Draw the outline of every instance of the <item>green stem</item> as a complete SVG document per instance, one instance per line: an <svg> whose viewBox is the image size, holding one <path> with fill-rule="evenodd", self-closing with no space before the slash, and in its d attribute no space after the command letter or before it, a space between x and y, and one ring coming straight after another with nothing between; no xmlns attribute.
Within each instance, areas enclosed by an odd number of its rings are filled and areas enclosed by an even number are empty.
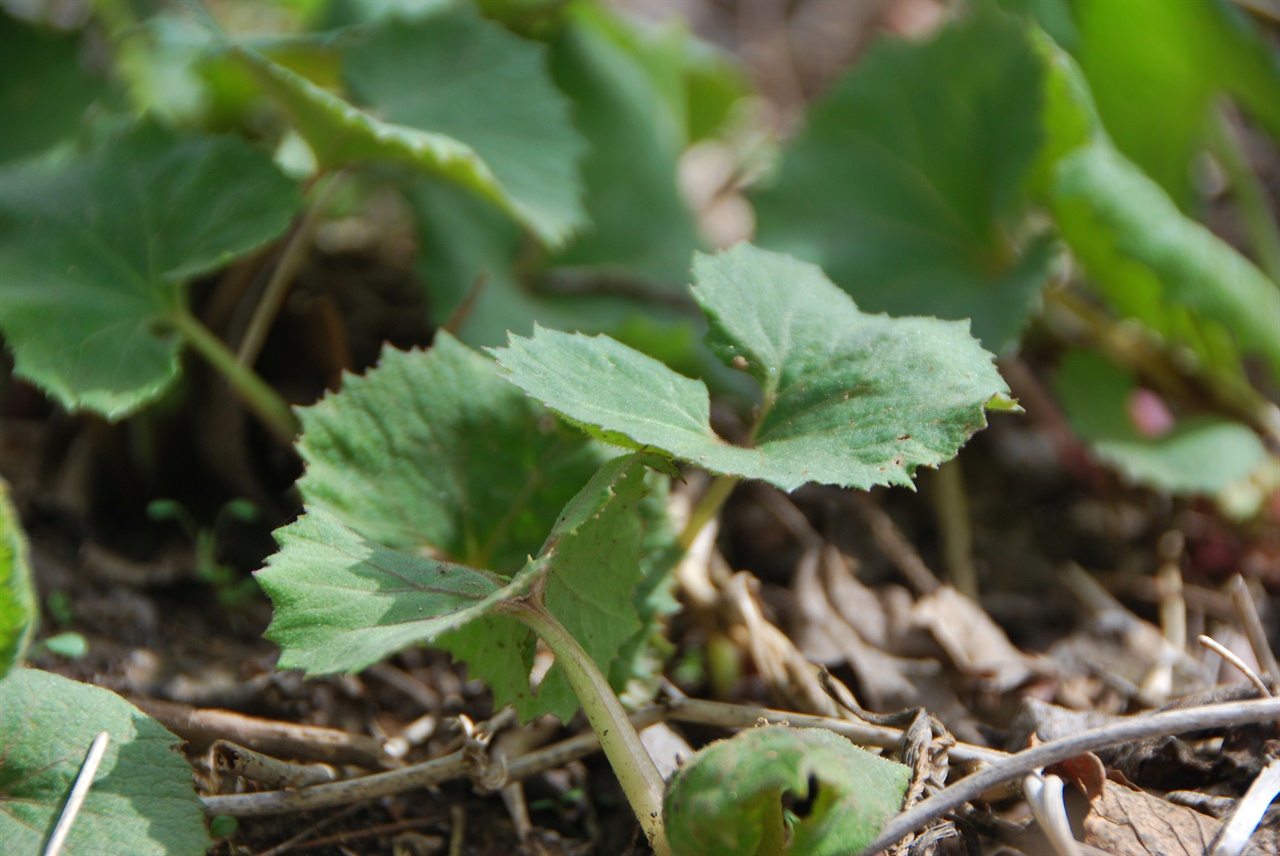
<svg viewBox="0 0 1280 856"><path fill-rule="evenodd" d="M701 530L719 511L733 490L742 481L740 476L719 475L715 477L708 489L699 500L691 512L689 518L677 541L683 551L688 551Z"/></svg>
<svg viewBox="0 0 1280 856"><path fill-rule="evenodd" d="M1262 186L1253 170L1224 110L1219 108L1209 125L1209 139L1213 150L1226 172L1239 204L1245 227L1260 265L1272 281L1280 285L1280 227L1267 201Z"/></svg>
<svg viewBox="0 0 1280 856"><path fill-rule="evenodd" d="M325 205L342 182L343 174L339 172L327 178L320 179L306 212L288 239L284 251L263 292L238 350L237 359L244 366L253 367L294 281L297 272L305 258Z"/></svg>
<svg viewBox="0 0 1280 856"><path fill-rule="evenodd" d="M656 855L671 856L665 833L662 810L664 781L606 677L579 643L543 605L535 600L504 604L503 611L527 625L546 643L565 672L633 809Z"/></svg>
<svg viewBox="0 0 1280 856"><path fill-rule="evenodd" d="M975 601L979 599L980 592L972 554L972 534L969 509L960 458L954 458L939 467L933 476L932 485L932 495L942 543L944 559L950 580L956 589Z"/></svg>
<svg viewBox="0 0 1280 856"><path fill-rule="evenodd" d="M300 429L300 424L287 402L255 372L238 362L233 352L219 339L187 311L181 308L174 311L168 318L174 329L224 377L241 400L285 446L290 446Z"/></svg>

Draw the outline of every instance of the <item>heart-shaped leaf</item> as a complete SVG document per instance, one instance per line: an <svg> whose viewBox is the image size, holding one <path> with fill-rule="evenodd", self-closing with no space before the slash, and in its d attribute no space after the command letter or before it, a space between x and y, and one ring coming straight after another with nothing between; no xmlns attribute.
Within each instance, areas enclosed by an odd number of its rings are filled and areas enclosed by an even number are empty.
<svg viewBox="0 0 1280 856"><path fill-rule="evenodd" d="M34 162L27 161L0 172L0 329L14 352L17 373L35 382L68 408L89 408L112 418L120 418L159 396L177 377L180 339L164 329L175 314L185 312L185 282L279 236L300 204L297 188L277 171L267 155L232 137L177 136L145 123L81 156L62 150Z"/></svg>
<svg viewBox="0 0 1280 856"><path fill-rule="evenodd" d="M494 351L512 383L602 439L627 447L652 449L716 472L764 480L789 491L809 481L863 488L878 484L910 484L915 467L947 461L975 431L985 426L985 407L1009 392L985 350L968 334L967 323L864 314L813 265L744 245L717 256L696 257L693 295L709 318L708 344L725 363L747 370L762 388L761 410L748 446L731 446L711 430L707 387L609 338L537 329L532 338L512 337L508 347Z"/></svg>

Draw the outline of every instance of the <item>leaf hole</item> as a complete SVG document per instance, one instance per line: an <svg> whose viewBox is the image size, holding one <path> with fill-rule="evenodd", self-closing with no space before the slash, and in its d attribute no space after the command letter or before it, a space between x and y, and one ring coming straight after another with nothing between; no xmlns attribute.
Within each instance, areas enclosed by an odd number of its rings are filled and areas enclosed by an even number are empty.
<svg viewBox="0 0 1280 856"><path fill-rule="evenodd" d="M808 778L807 785L807 795L803 797L797 797L794 791L788 790L782 794L782 804L785 811L789 812L800 819L806 818L812 814L818 797L820 786L820 781L815 774L811 773Z"/></svg>

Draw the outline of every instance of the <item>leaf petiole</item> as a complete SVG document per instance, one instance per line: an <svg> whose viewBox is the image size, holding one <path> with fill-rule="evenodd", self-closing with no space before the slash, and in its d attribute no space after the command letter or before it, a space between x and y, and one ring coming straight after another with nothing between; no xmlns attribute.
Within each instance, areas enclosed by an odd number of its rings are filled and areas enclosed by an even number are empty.
<svg viewBox="0 0 1280 856"><path fill-rule="evenodd" d="M225 378L240 399L284 445L291 446L300 429L300 424L289 405L280 394L251 369L240 363L228 346L219 339L184 308L177 308L166 317L167 322Z"/></svg>
<svg viewBox="0 0 1280 856"><path fill-rule="evenodd" d="M537 634L552 651L578 697L593 729L656 856L670 856L663 820L663 798L665 783L606 677L578 642L536 597L524 600L504 603L500 611L522 622Z"/></svg>

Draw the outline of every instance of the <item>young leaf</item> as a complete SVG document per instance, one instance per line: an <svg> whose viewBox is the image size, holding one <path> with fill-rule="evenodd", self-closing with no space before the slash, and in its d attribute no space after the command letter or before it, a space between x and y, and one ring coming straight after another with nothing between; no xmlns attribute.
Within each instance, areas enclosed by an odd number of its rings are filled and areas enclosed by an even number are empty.
<svg viewBox="0 0 1280 856"><path fill-rule="evenodd" d="M543 408L498 378L495 364L441 331L429 352L405 352L385 348L378 367L362 377L346 377L342 391L299 411L304 430L297 447L308 468L299 486L308 509L326 509L368 539L396 550L417 551L450 561L493 570L510 578L539 548L563 507L609 456L577 432L561 427Z"/></svg>
<svg viewBox="0 0 1280 856"><path fill-rule="evenodd" d="M440 635L488 615L504 597L518 597L527 591L527 582L511 583L496 574L384 547L344 523L338 516L322 508L309 508L302 518L277 532L281 550L269 559L267 568L257 572L257 579L276 607L266 637L282 646L281 668L301 668L310 674L360 670L411 644L436 640ZM506 627L488 629L490 644L518 657L517 646L504 644L518 634L513 621ZM495 692L513 677L527 679L527 663L510 674L483 676L495 683Z"/></svg>
<svg viewBox="0 0 1280 856"><path fill-rule="evenodd" d="M430 643L450 652L491 685L500 704L511 702L526 716L547 711L568 718L578 702L553 669L534 700L528 688L534 638L524 626L500 614L498 603L526 595L535 580L545 575L545 603L605 668L642 626L630 599L640 577L640 518L636 506L645 492L643 462L606 461L605 449L558 423L545 410L496 376L496 365L441 332L430 353L385 351L380 366L362 378L347 378L343 391L301 411L304 431L299 448L309 467L300 485L308 513L278 533L282 549L257 576L277 607L268 636L283 646L281 664L315 673L358 670L412 643Z"/></svg>
<svg viewBox="0 0 1280 856"><path fill-rule="evenodd" d="M177 137L151 124L142 124L81 157L62 151L0 171L0 328L15 353L15 371L38 384L69 409L86 408L119 419L159 396L177 377L179 340L159 329L185 308L185 282L271 240L282 232L300 203L296 187L277 172L267 156L232 138Z"/></svg>
<svg viewBox="0 0 1280 856"><path fill-rule="evenodd" d="M1129 412L1137 387L1134 378L1092 353L1074 351L1066 356L1055 379L1060 399L1073 428L1090 446L1098 457L1131 481L1174 494L1213 495L1254 473L1269 457L1258 435L1242 424L1210 416L1187 417L1158 437L1140 433Z"/></svg>
<svg viewBox="0 0 1280 856"><path fill-rule="evenodd" d="M557 669L548 674L534 699L528 689L534 639L528 628L501 614L500 603L527 596L535 582L542 580L547 607L605 670L625 639L641 627L629 600L639 578L640 526L635 507L644 493L644 460L623 458L608 462L566 508L539 555L510 581L488 572L386 548L369 540L323 509L312 509L278 534L282 549L257 576L276 606L268 637L282 646L281 666L316 673L359 670L413 643L431 643L468 663L472 676L486 680L500 705L512 703L524 718L550 712L565 720L577 710L577 700Z"/></svg>
<svg viewBox="0 0 1280 856"><path fill-rule="evenodd" d="M530 339L513 336L508 347L494 351L513 383L598 437L629 448L649 448L719 473L762 479L789 491L809 481L863 488L878 484L908 484L916 467L947 461L985 421L984 404L1008 391L987 354L967 332L967 323L864 314L813 265L744 245L717 256L697 256L694 265L694 296L710 320L709 346L727 364L744 368L762 387L761 413L748 447L730 445L717 437L710 426L707 387L611 339L538 329Z"/></svg>
<svg viewBox="0 0 1280 856"><path fill-rule="evenodd" d="M756 195L760 244L815 262L864 306L897 314L924 314L973 319L973 332L990 350L999 350L1015 337L1048 271L1050 244L1042 239L1017 247L1026 214L1020 199L1024 178L1041 145L1042 67L1022 24L990 10L944 30L931 44L881 41L810 110L807 129L788 151L772 185Z"/></svg>
<svg viewBox="0 0 1280 856"><path fill-rule="evenodd" d="M21 662L35 629L39 613L27 555L27 546L17 513L10 500L8 484L0 477L0 679Z"/></svg>
<svg viewBox="0 0 1280 856"><path fill-rule="evenodd" d="M61 852L71 856L117 853L162 856L204 853L211 843L205 828L200 803L192 787L190 766L176 750L178 738L113 692L37 670L17 669L0 681L0 839L9 853L40 853L61 812L95 734L105 730L112 736L92 785Z"/></svg>
<svg viewBox="0 0 1280 856"><path fill-rule="evenodd" d="M624 456L608 462L565 508L536 563L521 574L546 573L544 604L607 675L623 644L641 631L641 622L632 599L640 580L643 530L639 506L647 491L645 484L646 465L654 462L644 456ZM578 700L558 663L545 677L538 691L539 706L565 721L578 709Z"/></svg>
<svg viewBox="0 0 1280 856"><path fill-rule="evenodd" d="M744 731L729 739L712 743L695 754L671 779L663 805L667 834L674 853L708 856L770 856L784 852L802 856L830 856L859 853L873 841L889 818L899 811L911 779L908 767L859 749L844 738L825 730L769 726Z"/></svg>
<svg viewBox="0 0 1280 856"><path fill-rule="evenodd" d="M503 190L502 203L549 246L560 247L585 221L578 164L585 145L571 126L568 103L551 83L545 66L544 49L510 34L463 5L449 5L415 23L392 21L377 29L367 41L354 45L346 56L345 75L352 92L390 122L457 140L479 155Z"/></svg>
<svg viewBox="0 0 1280 856"><path fill-rule="evenodd" d="M1159 186L1102 141L1078 148L1057 166L1052 203L1062 234L1104 295L1124 314L1135 317L1167 337L1192 346L1206 362L1231 370L1239 365L1237 350L1256 353L1267 361L1276 377L1280 377L1280 338L1276 335L1280 309L1280 291L1256 267L1207 229L1184 216Z"/></svg>

